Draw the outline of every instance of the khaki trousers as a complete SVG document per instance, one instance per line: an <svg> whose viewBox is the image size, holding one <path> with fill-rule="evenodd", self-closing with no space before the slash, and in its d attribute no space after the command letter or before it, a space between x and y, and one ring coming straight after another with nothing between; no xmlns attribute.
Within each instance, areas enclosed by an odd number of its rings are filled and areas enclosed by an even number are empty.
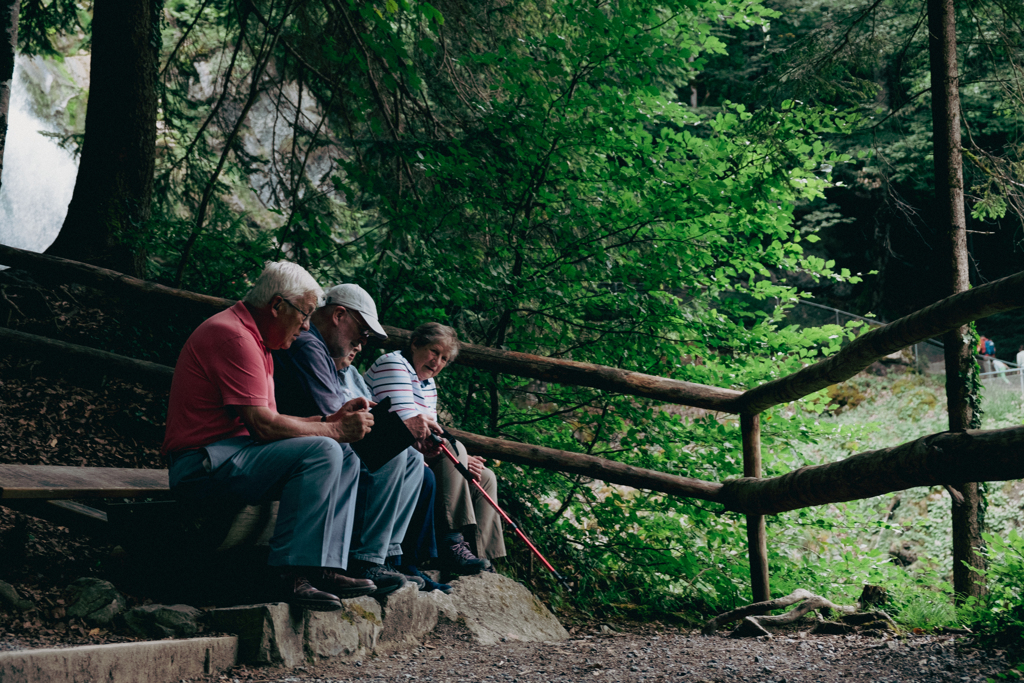
<svg viewBox="0 0 1024 683"><path fill-rule="evenodd" d="M476 552L478 557L489 559L501 558L506 555L501 518L476 487L471 485L458 471L448 457L443 454L431 467L437 482L437 503L435 507L435 518L438 537L449 530L459 531L468 526L475 526ZM498 502L496 475L488 467L481 472L480 485L494 501ZM455 441L456 454L463 465L468 466L468 452L461 442Z"/></svg>

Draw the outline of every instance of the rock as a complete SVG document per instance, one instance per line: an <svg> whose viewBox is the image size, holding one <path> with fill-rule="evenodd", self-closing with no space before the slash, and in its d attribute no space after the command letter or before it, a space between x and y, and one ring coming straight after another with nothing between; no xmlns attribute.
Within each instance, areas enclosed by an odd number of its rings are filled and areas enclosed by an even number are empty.
<svg viewBox="0 0 1024 683"><path fill-rule="evenodd" d="M245 605L211 610L209 614L211 629L238 635L238 661L263 665L294 667L306 663L303 645L304 610L290 607L284 603Z"/></svg>
<svg viewBox="0 0 1024 683"><path fill-rule="evenodd" d="M458 613L457 621L464 624L474 642L489 645L501 642L502 638L527 642L561 641L568 639L569 635L551 612L524 586L500 574L485 572L477 575L462 577L451 582L454 590L451 595L453 607Z"/></svg>
<svg viewBox="0 0 1024 683"><path fill-rule="evenodd" d="M208 616L210 629L236 634L238 638L238 659L241 663L293 667L327 657L356 661L376 653L382 653L419 645L430 632L451 635L450 625L455 625L460 638L483 644L514 641L550 642L567 640L569 635L549 610L522 585L502 575L485 573L453 581L453 594L447 595L439 591L421 592L411 585L378 600L368 596L342 601L342 609L331 612L311 612L282 603L243 606L210 610Z"/></svg>
<svg viewBox="0 0 1024 683"><path fill-rule="evenodd" d="M340 657L348 659L356 657L365 657L376 650L385 628L382 616L382 606L374 599L368 596L342 600L342 609L334 612L307 612L304 628L304 640L307 653L320 657Z"/></svg>
<svg viewBox="0 0 1024 683"><path fill-rule="evenodd" d="M381 607L376 600L368 596L342 600L342 609L331 612L314 612L292 607L284 603L248 605L210 610L210 628L236 634L239 639L238 661L263 665L296 667L320 657L337 657L349 660L369 655L376 649L383 626Z"/></svg>
<svg viewBox="0 0 1024 683"><path fill-rule="evenodd" d="M913 544L907 540L900 543L893 543L888 552L892 562L898 566L903 567L907 567L915 563L918 559L918 555L913 549Z"/></svg>
<svg viewBox="0 0 1024 683"><path fill-rule="evenodd" d="M177 637L192 637L203 631L203 622L204 613L200 610L191 606L178 604L169 606L161 605L148 605L134 608L125 613L124 617L127 624L132 631L142 637L159 639Z"/></svg>
<svg viewBox="0 0 1024 683"><path fill-rule="evenodd" d="M399 590L380 598L383 627L378 644L378 650L398 649L407 646L418 645L423 634L430 632L437 626L440 607L439 602L447 603L445 607L454 608L452 597L437 591L422 594L414 583L410 583ZM438 594L442 598L434 598L433 593Z"/></svg>
<svg viewBox="0 0 1024 683"><path fill-rule="evenodd" d="M94 578L86 577L77 580L68 587L69 604L67 610L67 616L81 618L92 625L101 626L108 626L116 616L124 611L127 605L125 597L109 582Z"/></svg>
<svg viewBox="0 0 1024 683"><path fill-rule="evenodd" d="M22 599L15 588L6 582L0 581L0 608L9 608L19 612L26 612L36 607L30 600Z"/></svg>

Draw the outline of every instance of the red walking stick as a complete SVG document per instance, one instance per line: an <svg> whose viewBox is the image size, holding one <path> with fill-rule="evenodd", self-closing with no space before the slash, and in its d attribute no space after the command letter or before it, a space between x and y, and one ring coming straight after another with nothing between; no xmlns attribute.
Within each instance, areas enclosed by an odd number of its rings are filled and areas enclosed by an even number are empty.
<svg viewBox="0 0 1024 683"><path fill-rule="evenodd" d="M542 563L557 579L564 588L571 593L572 589L566 578L557 571L544 557L513 520L483 488L479 482L459 460L457 456L449 449L442 438L436 434L432 434L432 438L436 441L455 467L464 478L479 491L499 515L507 526L512 529L537 557Z"/></svg>

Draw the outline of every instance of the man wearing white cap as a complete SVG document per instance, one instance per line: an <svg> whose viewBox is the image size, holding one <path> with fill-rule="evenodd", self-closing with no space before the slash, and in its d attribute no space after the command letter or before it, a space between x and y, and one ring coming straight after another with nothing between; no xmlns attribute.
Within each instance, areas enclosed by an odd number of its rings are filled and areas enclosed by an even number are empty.
<svg viewBox="0 0 1024 683"><path fill-rule="evenodd" d="M326 291L324 304L312 314L310 329L302 333L289 349L275 353L276 398L281 409L298 414L330 415L349 400L371 395L358 372L349 368L371 334L383 340L388 337L378 321L375 303L365 290L354 284L341 284ZM350 576L369 579L378 586L375 595L387 594L403 586L409 578L394 570L391 561L401 555L401 544L414 511L424 474L423 455L408 455L410 448L373 473L361 464L359 486L348 572Z"/></svg>

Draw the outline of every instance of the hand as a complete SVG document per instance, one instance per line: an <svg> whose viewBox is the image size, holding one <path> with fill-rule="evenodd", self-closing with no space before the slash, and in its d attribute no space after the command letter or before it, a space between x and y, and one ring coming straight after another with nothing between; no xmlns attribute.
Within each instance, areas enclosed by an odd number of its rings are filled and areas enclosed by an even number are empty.
<svg viewBox="0 0 1024 683"><path fill-rule="evenodd" d="M431 441L430 436L432 433L440 435L443 431L439 425L435 421L423 414L419 414L404 421L405 426L409 429L417 443L425 446L427 441ZM417 446L417 450L423 450Z"/></svg>
<svg viewBox="0 0 1024 683"><path fill-rule="evenodd" d="M469 456L468 460L467 467L473 479L479 480L485 467L486 461L484 458L477 456Z"/></svg>
<svg viewBox="0 0 1024 683"><path fill-rule="evenodd" d="M345 404L334 414L327 418L327 423L334 423L337 428L337 441L345 443L350 443L358 441L365 437L371 430L374 420L373 416L369 411L370 403L365 397L360 397L351 400Z"/></svg>
<svg viewBox="0 0 1024 683"><path fill-rule="evenodd" d="M426 462L433 463L442 455L441 447L444 442L436 440L431 436L422 441L417 440L413 446L422 453Z"/></svg>

